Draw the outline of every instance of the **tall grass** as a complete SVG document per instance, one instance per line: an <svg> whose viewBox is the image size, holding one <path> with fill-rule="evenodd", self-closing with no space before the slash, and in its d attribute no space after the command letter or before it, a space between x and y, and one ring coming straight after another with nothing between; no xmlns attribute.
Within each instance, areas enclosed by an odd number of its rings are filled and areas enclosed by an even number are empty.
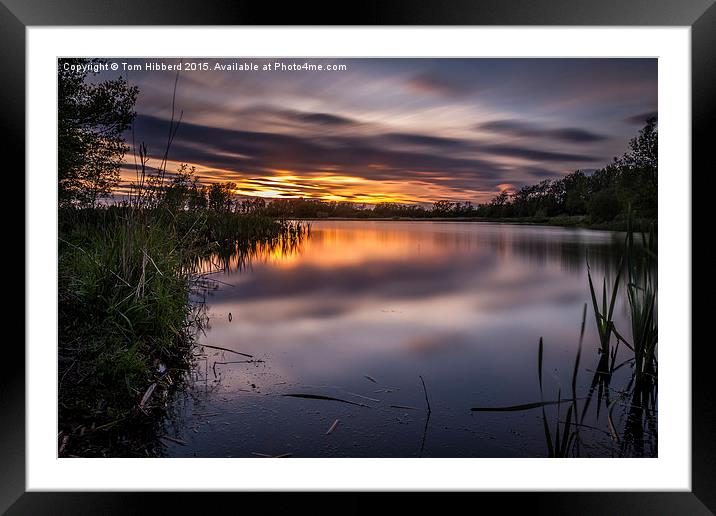
<svg viewBox="0 0 716 516"><path fill-rule="evenodd" d="M625 247L628 282L627 286L632 336L632 347L635 359L635 372L638 379L642 380L646 377L655 377L657 365L656 351L658 339L657 302L657 278L655 272L657 261L657 245L653 225L648 234L641 233L642 246L639 251L634 242L634 232L629 230Z"/></svg>
<svg viewBox="0 0 716 516"><path fill-rule="evenodd" d="M172 370L186 368L194 339L204 320L197 311L199 307L191 303L191 295L200 286L196 278L201 257L255 245L284 245L284 241L300 238L306 228L301 224L233 213L218 214L204 210L175 212L126 205L86 209L62 209L59 213L58 295L59 299L59 409L60 431L70 439L65 452L94 455L108 453L107 446L96 444L95 433L104 439L109 424L113 431L132 426L119 423L143 419L173 382ZM112 451L117 454L134 454L130 448ZM115 434L115 441L132 440ZM142 400L149 391L149 400Z"/></svg>
<svg viewBox="0 0 716 516"><path fill-rule="evenodd" d="M71 438L69 449L77 451L78 433L84 437L83 441L92 441L87 430L129 417L148 385L157 380L161 367L178 366L188 353L196 320L190 316L188 272L172 226L130 210L94 209L90 210L63 210L60 214L60 230L58 271L59 319L59 417L61 430Z"/></svg>
<svg viewBox="0 0 716 516"><path fill-rule="evenodd" d="M544 406L543 382L542 378L544 346L542 337L539 341L538 358L538 373L540 396L542 404L542 418L548 457L567 457L573 454L579 454L579 424L577 420L578 409L577 382L585 328L586 314L586 303L583 312L578 348L571 379L571 390L572 396L563 421L560 417L560 407L562 402L561 389L558 390L557 399L557 411L554 431L550 431L550 426Z"/></svg>
<svg viewBox="0 0 716 516"><path fill-rule="evenodd" d="M621 444L621 455L630 454L629 447L633 447L631 455L644 456L645 435L648 431L655 449L658 362L656 354L658 341L657 308L657 279L656 275L657 253L656 233L652 225L647 233L640 233L641 245L635 243L636 236L629 217L623 251L623 261L611 287L611 296L608 304L606 278L603 283L601 308L598 302L590 271L588 272L590 293L593 305L595 320L600 339L600 349L601 355L582 414L583 420L594 392L598 386L597 416L603 399L606 403L608 428L613 439ZM613 320L615 300L622 281L622 274L625 278L631 340L618 331ZM618 395L616 399L610 400L610 384L614 371L627 364L632 366L632 374L627 386ZM621 401L626 408L624 428L620 435L614 422L613 412ZM631 351L632 356L617 366L616 359L621 342ZM616 342L612 346L612 333Z"/></svg>
<svg viewBox="0 0 716 516"><path fill-rule="evenodd" d="M591 269L588 261L587 263L589 288L594 312L596 319L598 333L600 341L600 352L606 355L609 351L612 334L616 332L613 320L614 309L616 304L618 290L620 282L622 267L622 262L619 264L611 295L608 300L607 289L606 276L603 278L601 300L601 309L596 295L591 273Z"/></svg>
<svg viewBox="0 0 716 516"><path fill-rule="evenodd" d="M657 309L657 283L656 272L657 250L655 233L652 225L649 233L641 233L641 246L635 245L635 234L629 222L624 244L624 258L611 287L611 297L608 305L606 278L603 283L601 309L598 303L590 270L588 274L590 293L592 299L595 318L603 353L609 353L612 333L617 339L617 343L623 342L633 353L635 379L642 381L646 376L655 377L657 364L656 351L658 340ZM620 286L623 269L626 269L626 286L631 335L631 341L616 329L613 319L615 303Z"/></svg>
<svg viewBox="0 0 716 516"><path fill-rule="evenodd" d="M542 377L544 345L540 337L538 356L538 374L544 434L548 457L580 456L580 430L595 393L597 397L596 411L598 420L602 405L606 406L606 420L608 433L619 446L620 456L643 456L656 453L657 360L656 353L658 338L657 315L657 286L656 271L657 247L653 225L647 233L640 233L641 245L636 245L634 232L629 222L623 248L623 256L613 281L608 287L606 278L602 281L601 296L597 295L588 263L588 281L595 323L599 339L599 359L579 417L577 382L586 318L586 303L583 315L579 343L571 380L572 402L562 420L559 408L562 402L561 389L557 395L557 412L555 426L550 425L544 406ZM625 337L626 332L619 332L613 320L619 291L624 280L631 335L631 340ZM627 385L612 398L611 382L615 371L626 365L631 365L632 373ZM630 350L632 356L620 364L616 363L620 342ZM619 406L626 407L623 427L615 423L615 409ZM645 454L647 436L653 449Z"/></svg>

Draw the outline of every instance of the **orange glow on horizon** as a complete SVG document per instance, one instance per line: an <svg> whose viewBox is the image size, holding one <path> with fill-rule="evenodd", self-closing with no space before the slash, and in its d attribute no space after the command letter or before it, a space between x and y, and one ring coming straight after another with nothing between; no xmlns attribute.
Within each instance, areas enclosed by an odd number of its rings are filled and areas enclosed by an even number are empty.
<svg viewBox="0 0 716 516"><path fill-rule="evenodd" d="M195 167L201 183L206 186L215 183L233 182L237 186L231 191L236 195L251 197L260 197L268 200L305 198L325 201L346 202L365 204L391 203L410 204L431 203L441 199L459 199L463 201L483 202L488 200L500 191L472 191L456 192L451 188L437 184L423 182L414 178L403 180L377 180L351 175L345 171L320 169L314 173L302 174L283 169L269 169L266 174L249 176L237 171L205 167L197 163L187 163L191 167ZM130 184L136 181L136 174L133 161L128 157L120 174L121 183L116 193L127 192ZM169 161L167 165L168 174L178 169L181 163Z"/></svg>

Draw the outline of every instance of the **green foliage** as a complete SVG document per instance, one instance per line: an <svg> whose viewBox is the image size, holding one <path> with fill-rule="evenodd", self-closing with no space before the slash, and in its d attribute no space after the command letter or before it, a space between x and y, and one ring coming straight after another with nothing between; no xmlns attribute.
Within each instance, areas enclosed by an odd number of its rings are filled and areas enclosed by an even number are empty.
<svg viewBox="0 0 716 516"><path fill-rule="evenodd" d="M601 300L601 309L597 297L592 278L591 271L588 263L588 279L591 299L596 321L598 333L600 340L600 351L605 354L609 352L612 333L616 332L612 318L616 304L617 297L620 281L622 265L620 263L612 291L611 295L608 299L607 291L606 276L603 280Z"/></svg>
<svg viewBox="0 0 716 516"><path fill-rule="evenodd" d="M58 314L59 360L59 428L71 436L76 447L78 428L109 424L138 415L146 417L138 408L139 400L150 385L161 380L158 366L186 368L196 333L202 327L203 319L190 302L191 289L202 286L195 275L204 257L215 254L226 261L239 250L248 254L257 246L291 245L307 231L304 223L277 221L258 215L214 211L206 208L189 211L175 203L177 190L174 185L166 190L167 198L158 197L155 208L140 208L128 204L83 209L63 208L59 209ZM96 453L103 453L101 446Z"/></svg>
<svg viewBox="0 0 716 516"><path fill-rule="evenodd" d="M620 158L615 158L614 162L588 176L580 171L576 171L558 180L545 180L535 185L528 185L510 194L503 190L487 204L476 207L476 215L488 217L544 217L589 215L593 223L606 223L625 216L630 209L633 217L642 220L655 220L657 216L657 190L658 134L656 118L651 118L636 137L629 141L629 150Z"/></svg>
<svg viewBox="0 0 716 516"><path fill-rule="evenodd" d="M60 211L59 280L60 349L73 340L83 343L79 350L83 365L94 369L88 383L99 389L111 387L119 382L133 392L147 380L145 364L155 359L167 361L173 357L178 348L187 342L184 325L187 317L189 288L181 250L177 248L176 233L168 223L132 211L111 208L90 210L65 209Z"/></svg>
<svg viewBox="0 0 716 516"><path fill-rule="evenodd" d="M609 189L605 189L594 193L588 203L589 209L588 213L591 221L597 223L611 221L621 212L621 205L613 190Z"/></svg>
<svg viewBox="0 0 716 516"><path fill-rule="evenodd" d="M130 87L123 77L94 84L87 78L93 74L93 67L103 61L84 59L59 59L58 64L58 157L59 201L61 206L77 205L94 206L100 198L111 195L111 190L119 181L119 171L126 149L123 133L131 124L135 116L133 109L138 92L137 87Z"/></svg>
<svg viewBox="0 0 716 516"><path fill-rule="evenodd" d="M617 186L618 193L623 206L629 207L630 216L652 219L656 219L657 211L658 161L658 135L656 118L650 118L638 136L632 139L629 144L630 150L616 161L617 166L623 171L620 182Z"/></svg>
<svg viewBox="0 0 716 516"><path fill-rule="evenodd" d="M650 178L656 183L656 172L658 168L658 136L657 119L654 117L647 120L645 125L636 137L630 140L629 145L629 151L617 160L620 167L632 170L640 170L649 171L651 174Z"/></svg>
<svg viewBox="0 0 716 516"><path fill-rule="evenodd" d="M602 290L602 304L600 309L590 273L589 284L595 318L600 338L601 359L595 373L584 414L595 388L599 387L599 398L604 391L608 404L608 420L613 438L620 442L612 421L612 413L619 399L626 399L627 415L622 442L622 454L626 455L628 446L636 447L636 456L643 456L644 436L646 432L656 435L655 414L657 382L657 359L656 355L658 339L657 314L657 292L656 271L657 249L655 235L652 228L648 235L641 233L642 246L635 245L635 234L631 227L631 216L628 212L627 219L628 229L624 246L624 259L611 287L611 299L607 305L607 285L604 279ZM627 388L620 393L618 399L609 403L609 384L613 373L616 369L614 364L621 342L632 352L632 357L623 363L632 364L632 377ZM620 334L613 322L614 305L624 271L625 275L631 335L631 343L627 338L623 328ZM611 346L612 334L616 339L616 344Z"/></svg>

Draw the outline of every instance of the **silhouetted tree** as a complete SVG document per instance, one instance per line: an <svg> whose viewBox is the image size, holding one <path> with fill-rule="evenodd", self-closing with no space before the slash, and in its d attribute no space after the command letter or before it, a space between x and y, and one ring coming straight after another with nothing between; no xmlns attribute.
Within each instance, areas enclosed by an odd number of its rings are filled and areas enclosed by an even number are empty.
<svg viewBox="0 0 716 516"><path fill-rule="evenodd" d="M452 202L448 200L439 200L434 203L432 211L435 215L440 216L449 216L454 213L457 203Z"/></svg>
<svg viewBox="0 0 716 516"><path fill-rule="evenodd" d="M255 198L245 199L240 202L238 206L238 210L242 213L252 214L255 213L261 213L266 207L266 200L260 197Z"/></svg>
<svg viewBox="0 0 716 516"><path fill-rule="evenodd" d="M588 194L588 179L582 171L576 171L564 177L563 180L565 191L565 201L564 206L565 212L569 215L582 215L586 213L587 209L587 203L589 199Z"/></svg>
<svg viewBox="0 0 716 516"><path fill-rule="evenodd" d="M658 182L658 131L656 118L650 118L638 136L629 141L629 150L620 158L616 159L616 165L621 169L621 175L618 187L618 193L623 204L634 211L636 215L648 218L656 218L658 209L658 196L657 192Z"/></svg>
<svg viewBox="0 0 716 516"><path fill-rule="evenodd" d="M179 211L206 206L206 202L200 202L199 197L205 196L199 184L200 179L196 173L196 168L187 164L181 164L174 176L169 180L167 184L161 187L158 204L173 211Z"/></svg>
<svg viewBox="0 0 716 516"><path fill-rule="evenodd" d="M644 170L648 170L652 172L656 172L658 167L658 138L657 117L652 117L646 121L645 127L641 129L638 135L630 140L629 145L629 150L620 158L617 161L620 166L627 169Z"/></svg>
<svg viewBox="0 0 716 516"><path fill-rule="evenodd" d="M208 190L208 205L209 209L219 212L224 211L230 211L232 207L232 200L233 192L237 187L236 183L232 182L226 182L222 183L213 183Z"/></svg>
<svg viewBox="0 0 716 516"><path fill-rule="evenodd" d="M134 106L138 92L137 87L130 87L123 77L96 83L89 82L88 77L96 73L93 67L103 62L96 59L59 59L58 64L58 174L59 202L61 206L71 205L94 206L100 198L111 195L112 189L118 184L120 167L127 148L123 134L135 118Z"/></svg>

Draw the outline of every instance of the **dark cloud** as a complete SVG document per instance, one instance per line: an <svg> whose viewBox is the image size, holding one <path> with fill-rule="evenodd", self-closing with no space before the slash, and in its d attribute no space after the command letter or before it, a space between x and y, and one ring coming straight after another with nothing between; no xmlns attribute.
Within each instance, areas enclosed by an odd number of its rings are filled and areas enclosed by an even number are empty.
<svg viewBox="0 0 716 516"><path fill-rule="evenodd" d="M603 141L607 139L607 136L577 128L562 128L546 131L544 134L555 139L570 142L578 142L578 143Z"/></svg>
<svg viewBox="0 0 716 516"><path fill-rule="evenodd" d="M655 118L659 115L657 111L649 111L625 118L624 121L629 124L638 125L644 125L647 120L651 118Z"/></svg>
<svg viewBox="0 0 716 516"><path fill-rule="evenodd" d="M497 120L481 124L475 128L479 129L512 136L525 137L541 138L573 143L587 143L603 141L607 139L607 136L579 128L566 127L562 128L543 128L525 121L517 120Z"/></svg>
<svg viewBox="0 0 716 516"><path fill-rule="evenodd" d="M523 167L522 170L524 173L529 174L530 177L540 181L544 179L552 178L556 177L554 171L548 169L537 167Z"/></svg>
<svg viewBox="0 0 716 516"><path fill-rule="evenodd" d="M498 144L481 147L484 151L489 153L503 156L514 157L530 160L539 161L564 162L587 162L602 161L604 158L590 155L558 152L541 150L532 148L506 144Z"/></svg>
<svg viewBox="0 0 716 516"><path fill-rule="evenodd" d="M574 102L588 111L598 102L622 103L626 100L632 102L637 98L652 100L656 93L657 59L595 59L573 58L541 59L527 58L474 59L475 66L466 66L466 59L423 59L420 72L407 76L407 86L414 90L453 99L468 97L478 98L493 105L519 112L536 105L566 105Z"/></svg>
<svg viewBox="0 0 716 516"><path fill-rule="evenodd" d="M248 174L265 172L271 169L287 169L297 172L314 172L328 165L367 179L427 179L448 174L455 179L484 179L488 183L501 182L500 174L504 171L504 167L486 158L467 158L436 152L396 150L389 140L395 136L304 136L237 130L182 123L179 128L170 153L171 160L201 163L205 166ZM135 122L135 138L146 141L155 156L162 150L169 122L156 117L139 115ZM441 144L451 147L455 143L448 139L430 138L431 145ZM421 136L403 134L399 137L406 140L423 141Z"/></svg>
<svg viewBox="0 0 716 516"><path fill-rule="evenodd" d="M416 134L406 133L386 133L382 137L392 142L399 143L404 143L414 145L420 145L440 147L450 148L461 147L465 148L469 146L469 143L464 140Z"/></svg>
<svg viewBox="0 0 716 516"><path fill-rule="evenodd" d="M291 113L289 116L297 121L323 125L340 126L353 125L357 123L353 120L346 117L334 115L326 113L302 113L298 112L296 113Z"/></svg>
<svg viewBox="0 0 716 516"><path fill-rule="evenodd" d="M455 76L454 74L444 73L439 70L430 70L416 75L408 80L408 85L417 91L449 96L461 97L472 93L477 90L476 83L472 82L466 82Z"/></svg>

